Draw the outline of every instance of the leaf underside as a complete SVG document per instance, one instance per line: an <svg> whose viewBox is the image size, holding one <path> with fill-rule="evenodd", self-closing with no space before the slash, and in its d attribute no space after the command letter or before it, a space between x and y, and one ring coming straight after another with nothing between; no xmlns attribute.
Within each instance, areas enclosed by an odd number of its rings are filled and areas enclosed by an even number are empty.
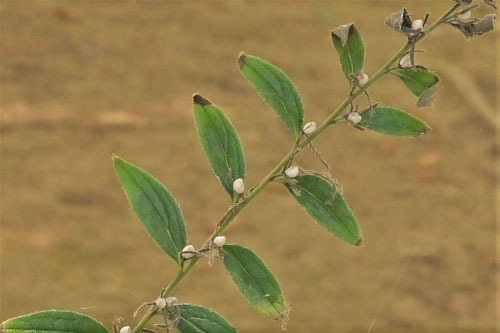
<svg viewBox="0 0 500 333"><path fill-rule="evenodd" d="M176 328L182 333L236 333L237 331L234 327L221 316L215 312L205 307L191 304L179 304L180 316L180 320Z"/></svg>
<svg viewBox="0 0 500 333"><path fill-rule="evenodd" d="M255 253L248 249L237 245L225 245L223 248L224 260L224 264L233 281L241 293L254 308L263 315L278 319L282 313L288 308L278 282L272 273L263 262Z"/></svg>
<svg viewBox="0 0 500 333"><path fill-rule="evenodd" d="M0 332L5 333L63 333L106 333L109 331L100 323L91 317L78 313L69 311L49 310L34 313L13 318L5 321L1 324Z"/></svg>
<svg viewBox="0 0 500 333"><path fill-rule="evenodd" d="M197 129L201 143L206 153L211 166L224 188L234 200L237 196L233 189L233 183L236 179L245 178L245 163L242 145L236 131L230 121L224 114L221 109L211 103L199 95L195 95L193 99L195 119Z"/></svg>
<svg viewBox="0 0 500 333"><path fill-rule="evenodd" d="M281 69L262 59L252 55L241 54L238 60L240 69L243 75L250 83L262 98L269 104L279 117L289 128L293 132L296 139L301 135L304 116L303 105L299 94L296 88L290 79Z"/></svg>
<svg viewBox="0 0 500 333"><path fill-rule="evenodd" d="M417 105L419 107L432 105L435 96L436 90L436 85L439 81L439 77L434 73L424 68L418 68L411 69L396 69L391 72L400 78L401 80L413 94L419 98Z"/></svg>
<svg viewBox="0 0 500 333"><path fill-rule="evenodd" d="M431 130L426 123L419 119L403 111L396 108L381 106L377 106L372 109L369 109L360 113L362 120L357 125L377 132L395 136L406 137L416 137L425 134Z"/></svg>
<svg viewBox="0 0 500 333"><path fill-rule="evenodd" d="M355 245L361 245L362 239L359 226L356 218L348 206L344 198L340 193L336 191L334 184L323 176L315 173L308 173L297 176L292 183L286 181L284 184L299 203L314 220L338 237L348 243Z"/></svg>
<svg viewBox="0 0 500 333"><path fill-rule="evenodd" d="M174 198L162 184L145 171L130 163L114 155L113 160L116 171L130 204L141 222L145 227L147 231L164 251L171 257L178 262L180 260L178 255L186 244L186 226L180 209L178 204Z"/></svg>

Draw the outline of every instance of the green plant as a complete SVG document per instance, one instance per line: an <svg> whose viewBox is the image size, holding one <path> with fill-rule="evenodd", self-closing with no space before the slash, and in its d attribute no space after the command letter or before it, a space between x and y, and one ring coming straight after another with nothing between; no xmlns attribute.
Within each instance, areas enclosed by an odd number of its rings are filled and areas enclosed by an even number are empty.
<svg viewBox="0 0 500 333"><path fill-rule="evenodd" d="M216 313L198 305L178 304L171 292L200 259L206 258L210 261L221 258L232 279L245 298L261 313L272 318L282 318L285 325L289 309L277 280L259 257L250 250L237 245L226 245L222 234L234 217L272 181L282 183L311 217L339 238L351 244L360 245L362 239L358 223L334 181L328 175L300 169L294 162L294 157L308 146L312 147L312 141L328 127L335 124L346 124L362 130L368 129L390 135L414 137L427 133L430 129L424 122L398 109L372 104L368 89L384 75L392 74L400 79L418 99L418 107L431 105L438 79L437 75L415 63L415 45L442 23L447 23L460 30L468 38L492 30L494 15L489 15L480 20L469 19L470 10L476 7L471 1L460 1L426 29L427 18L413 21L406 10L391 15L386 23L409 40L384 66L370 78L363 72L365 49L361 35L353 24L340 27L332 31L332 40L349 84L349 94L336 110L319 127L314 123L303 124L304 109L299 95L289 78L279 69L259 58L243 54L238 59L242 73L290 129L294 137L293 147L275 168L250 191L244 191L245 164L242 146L234 128L220 109L200 95L193 95L194 109L197 129L211 165L231 200L231 205L226 215L221 218L216 229L199 249L187 244L186 227L182 214L174 198L158 181L141 169L117 157L113 161L128 198L140 220L158 244L178 265L177 275L161 293L157 300L147 303L148 309L132 331L141 332L154 315L163 315L165 328L177 327L181 332L234 332L234 328ZM87 316L65 311L46 311L7 320L2 325L2 332L32 331L89 332L108 332L105 327ZM368 108L359 111L353 102L360 96L367 96Z"/></svg>

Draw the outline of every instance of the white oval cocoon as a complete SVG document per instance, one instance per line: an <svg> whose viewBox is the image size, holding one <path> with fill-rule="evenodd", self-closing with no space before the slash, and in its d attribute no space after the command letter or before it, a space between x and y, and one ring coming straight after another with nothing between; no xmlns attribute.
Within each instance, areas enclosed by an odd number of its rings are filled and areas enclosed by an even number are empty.
<svg viewBox="0 0 500 333"><path fill-rule="evenodd" d="M173 296L172 297L168 297L166 300L167 307L169 307L169 308L173 306L177 305L177 298Z"/></svg>
<svg viewBox="0 0 500 333"><path fill-rule="evenodd" d="M155 302L156 307L159 309L164 309L166 307L167 303L166 299L161 297L159 297Z"/></svg>
<svg viewBox="0 0 500 333"><path fill-rule="evenodd" d="M290 178L296 178L299 173L299 168L296 166L292 166L288 168L285 171L286 176Z"/></svg>
<svg viewBox="0 0 500 333"><path fill-rule="evenodd" d="M412 68L411 57L410 53L407 53L400 58L399 63L399 67L404 68Z"/></svg>
<svg viewBox="0 0 500 333"><path fill-rule="evenodd" d="M456 16L457 20L464 21L470 19L472 15L472 13L470 10L461 14L459 14Z"/></svg>
<svg viewBox="0 0 500 333"><path fill-rule="evenodd" d="M316 123L314 122L309 122L305 124L303 128L303 132L306 134L313 134L316 129Z"/></svg>
<svg viewBox="0 0 500 333"><path fill-rule="evenodd" d="M131 327L129 326L125 326L120 329L120 333L131 333L132 331Z"/></svg>
<svg viewBox="0 0 500 333"><path fill-rule="evenodd" d="M369 80L369 76L368 75L364 73L360 73L359 75L358 73L357 79L358 83L360 86L364 86Z"/></svg>
<svg viewBox="0 0 500 333"><path fill-rule="evenodd" d="M218 236L214 238L213 243L218 247L222 247L226 242L226 237L224 236Z"/></svg>
<svg viewBox="0 0 500 333"><path fill-rule="evenodd" d="M239 178L240 179L236 179L233 183L233 189L236 193L240 194L244 193L244 190L245 188L243 179Z"/></svg>
<svg viewBox="0 0 500 333"><path fill-rule="evenodd" d="M188 245L184 247L181 254L182 258L186 259L190 259L194 257L195 255L195 253L191 253L191 252L195 252L195 249L193 245Z"/></svg>
<svg viewBox="0 0 500 333"><path fill-rule="evenodd" d="M412 22L412 30L421 30L423 27L423 20L419 19L418 19Z"/></svg>
<svg viewBox="0 0 500 333"><path fill-rule="evenodd" d="M362 120L362 116L356 112L350 112L347 117L348 121L349 121L354 124L358 124Z"/></svg>

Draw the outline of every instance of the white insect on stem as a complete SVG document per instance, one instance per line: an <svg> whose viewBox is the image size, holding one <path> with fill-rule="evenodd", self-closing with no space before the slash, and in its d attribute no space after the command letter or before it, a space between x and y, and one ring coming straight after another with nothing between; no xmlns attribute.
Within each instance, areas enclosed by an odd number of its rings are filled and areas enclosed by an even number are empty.
<svg viewBox="0 0 500 333"><path fill-rule="evenodd" d="M167 302L165 298L159 297L155 302L156 307L161 310L162 310L167 306Z"/></svg>
<svg viewBox="0 0 500 333"><path fill-rule="evenodd" d="M299 172L299 167L295 166L289 166L285 171L285 175L289 178L294 178L298 176Z"/></svg>
<svg viewBox="0 0 500 333"><path fill-rule="evenodd" d="M239 178L233 182L233 189L236 193L240 194L244 193L245 187L243 179Z"/></svg>
<svg viewBox="0 0 500 333"><path fill-rule="evenodd" d="M186 245L181 252L181 257L185 260L191 259L196 256L196 251L193 245Z"/></svg>
<svg viewBox="0 0 500 333"><path fill-rule="evenodd" d="M316 128L317 127L316 122L309 122L304 125L303 130L304 134L309 135L315 132Z"/></svg>
<svg viewBox="0 0 500 333"><path fill-rule="evenodd" d="M226 243L226 237L224 236L218 236L214 238L213 242L215 246L220 248L221 247Z"/></svg>
<svg viewBox="0 0 500 333"><path fill-rule="evenodd" d="M347 117L347 120L352 123L355 124L361 123L362 117L359 113L355 112L350 112Z"/></svg>
<svg viewBox="0 0 500 333"><path fill-rule="evenodd" d="M178 303L178 301L176 297L172 296L173 297L168 297L166 300L166 304L167 308L172 308L172 307L177 305Z"/></svg>
<svg viewBox="0 0 500 333"><path fill-rule="evenodd" d="M130 326L125 326L120 329L120 333L132 333L132 330Z"/></svg>
<svg viewBox="0 0 500 333"><path fill-rule="evenodd" d="M472 12L469 10L463 13L459 14L456 15L456 19L460 21L466 21L470 19L472 15Z"/></svg>
<svg viewBox="0 0 500 333"><path fill-rule="evenodd" d="M423 27L424 21L421 19L417 19L412 22L412 27L411 25L412 30L421 30Z"/></svg>
<svg viewBox="0 0 500 333"><path fill-rule="evenodd" d="M409 53L407 53L401 57L398 64L400 68L406 68L404 69L410 68L414 67L413 66L411 58L411 54Z"/></svg>
<svg viewBox="0 0 500 333"><path fill-rule="evenodd" d="M369 80L369 76L367 74L363 73L359 73L356 78L357 79L357 83L362 87L362 86L366 85L366 84Z"/></svg>

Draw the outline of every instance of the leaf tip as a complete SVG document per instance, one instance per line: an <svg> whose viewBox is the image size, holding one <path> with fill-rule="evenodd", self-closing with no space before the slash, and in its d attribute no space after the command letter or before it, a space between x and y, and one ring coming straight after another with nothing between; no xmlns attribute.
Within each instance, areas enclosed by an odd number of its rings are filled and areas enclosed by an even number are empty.
<svg viewBox="0 0 500 333"><path fill-rule="evenodd" d="M211 102L199 94L197 93L193 95L193 103L196 104L203 106L210 105L211 103Z"/></svg>
<svg viewBox="0 0 500 333"><path fill-rule="evenodd" d="M247 55L243 51L241 52L240 53L238 57L238 65L241 70L244 67L246 58Z"/></svg>
<svg viewBox="0 0 500 333"><path fill-rule="evenodd" d="M363 243L363 239L362 238L358 238L360 239L354 244L357 246L361 246Z"/></svg>
<svg viewBox="0 0 500 333"><path fill-rule="evenodd" d="M429 133L430 131L431 133L432 128L426 125L425 129L422 129L424 130L416 135L418 137L423 136Z"/></svg>
<svg viewBox="0 0 500 333"><path fill-rule="evenodd" d="M118 162L119 163L123 161L124 160L115 154L112 154L111 158L114 165L116 166Z"/></svg>

